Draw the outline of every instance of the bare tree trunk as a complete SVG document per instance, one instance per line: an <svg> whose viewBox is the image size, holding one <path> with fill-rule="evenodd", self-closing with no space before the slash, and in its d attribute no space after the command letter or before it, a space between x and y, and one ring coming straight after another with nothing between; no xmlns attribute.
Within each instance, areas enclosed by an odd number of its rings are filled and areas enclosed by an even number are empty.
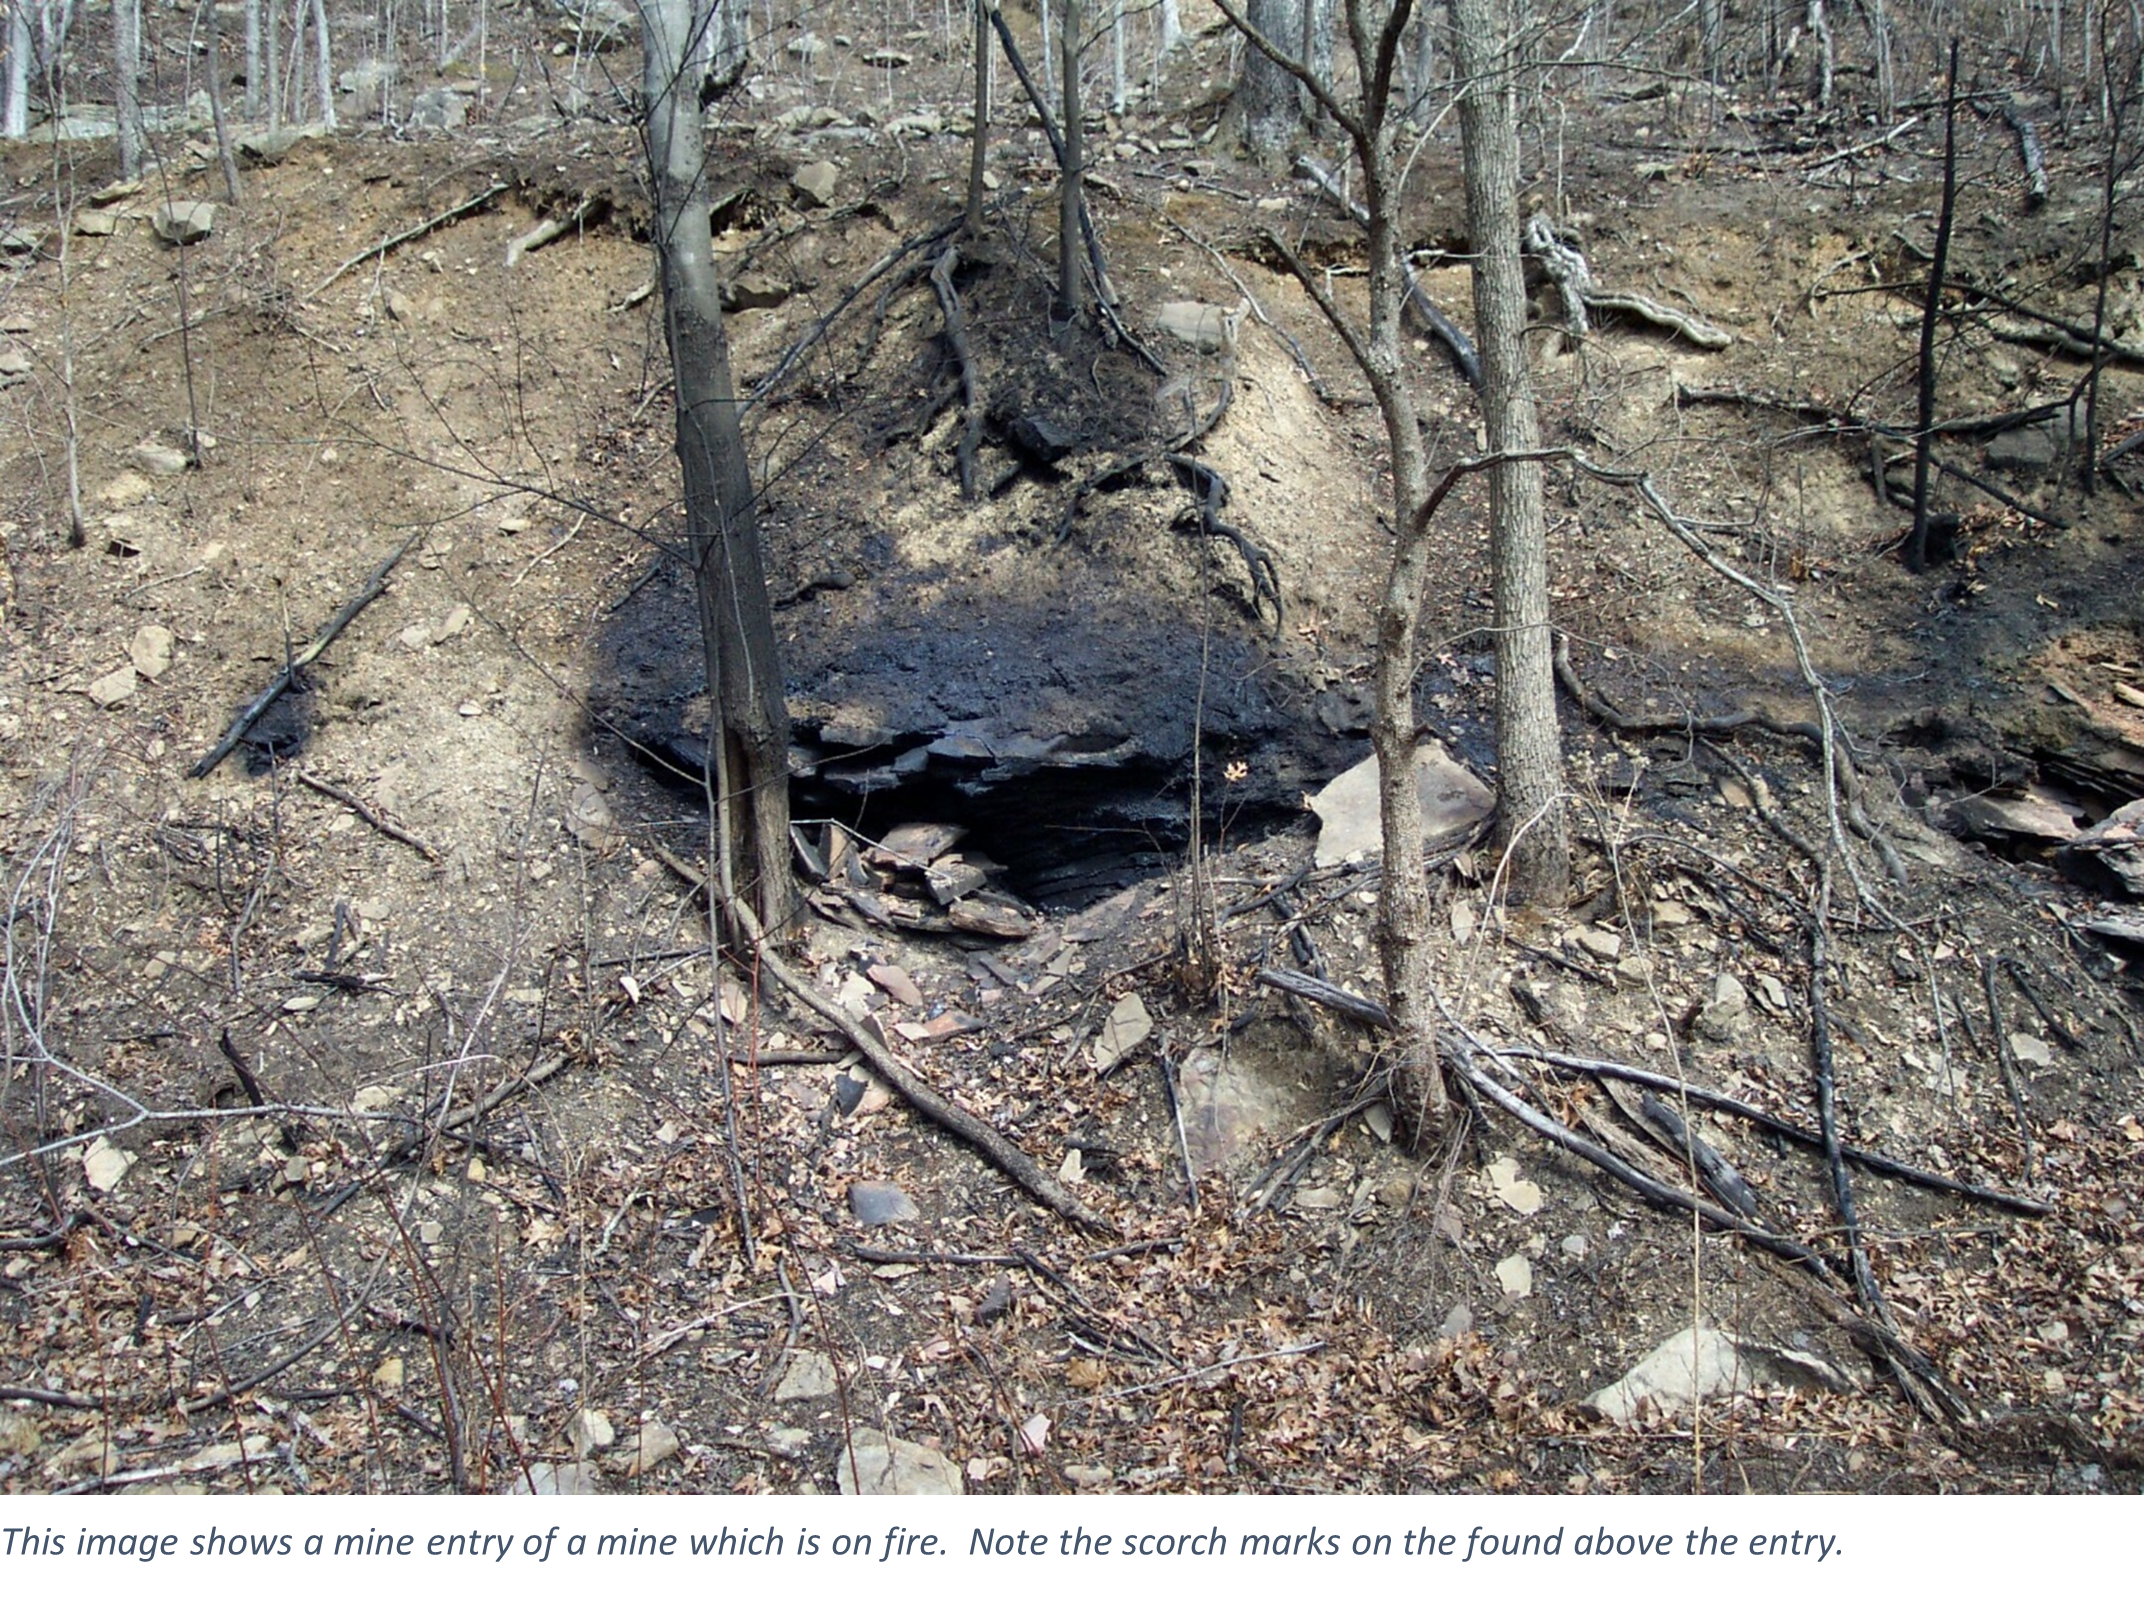
<svg viewBox="0 0 2144 1612"><path fill-rule="evenodd" d="M280 130L282 117L282 90L280 52L275 0L260 0L263 17L266 63L263 84L268 128L272 134Z"/></svg>
<svg viewBox="0 0 2144 1612"><path fill-rule="evenodd" d="M263 76L262 39L262 0L244 0L244 27L245 93L243 99L243 113L248 121L257 120L261 114L261 87Z"/></svg>
<svg viewBox="0 0 2144 1612"><path fill-rule="evenodd" d="M1256 48L1246 46L1242 73L1230 101L1230 114L1244 147L1257 161L1270 167L1285 162L1304 126L1295 77ZM1298 52L1302 41L1302 0L1250 0L1243 13L1251 28L1286 54Z"/></svg>
<svg viewBox="0 0 2144 1612"><path fill-rule="evenodd" d="M1331 83L1334 57L1336 0L1300 0L1300 58L1316 79ZM1313 129L1318 123L1319 110L1314 98L1306 87L1298 85L1296 89L1303 129Z"/></svg>
<svg viewBox="0 0 2144 1612"><path fill-rule="evenodd" d="M123 178L131 180L140 177L142 165L141 143L143 130L139 98L140 46L140 0L112 0L116 130L118 155Z"/></svg>
<svg viewBox="0 0 2144 1612"><path fill-rule="evenodd" d="M1084 142L1080 87L1081 32L1083 27L1081 0L1061 0L1062 16L1059 40L1063 99L1063 151L1060 203L1060 239L1057 317L1064 321L1077 320L1084 306L1081 283L1081 192L1084 170Z"/></svg>
<svg viewBox="0 0 2144 1612"><path fill-rule="evenodd" d="M991 75L991 14L995 11L997 0L974 0L974 72L970 167L966 211L966 230L971 237L980 236L983 226L983 197L989 135Z"/></svg>
<svg viewBox="0 0 2144 1612"><path fill-rule="evenodd" d="M709 199L697 89L686 68L697 15L694 0L639 0L644 50L643 86L669 344L675 373L677 441L715 731L709 744L721 894L745 903L771 934L787 929L795 912L788 831L788 723L749 463L739 422L709 230Z"/></svg>
<svg viewBox="0 0 2144 1612"><path fill-rule="evenodd" d="M1111 110L1116 116L1123 116L1128 104L1128 84L1125 0L1109 0L1110 9L1111 61L1112 85Z"/></svg>
<svg viewBox="0 0 2144 1612"><path fill-rule="evenodd" d="M1954 219L1956 192L1955 109L1959 41L1951 42L1945 104L1945 140L1942 190L1937 229L1920 329L1913 504L1914 519L1905 554L1907 568L1915 574L1924 570L1930 558L1929 494L1936 384L1935 367L1935 341Z"/></svg>
<svg viewBox="0 0 2144 1612"><path fill-rule="evenodd" d="M334 101L333 76L331 57L331 41L324 0L311 0L311 12L316 51L315 62L315 86L320 109L320 123L328 129L333 129L338 125Z"/></svg>
<svg viewBox="0 0 2144 1612"><path fill-rule="evenodd" d="M21 139L28 133L29 68L32 51L32 38L28 10L31 0L12 0L8 10L6 75L4 101L0 103L0 138Z"/></svg>
<svg viewBox="0 0 2144 1612"><path fill-rule="evenodd" d="M1569 855L1549 622L1543 475L1539 460L1510 456L1492 470L1491 540L1501 832L1507 850L1511 897L1522 904L1560 909L1568 893ZM1449 0L1454 54L1462 85L1460 111L1477 336L1484 373L1482 394L1490 453L1523 457L1539 450L1539 430L1524 344L1526 309L1520 241L1514 21L1509 0Z"/></svg>
<svg viewBox="0 0 2144 1612"><path fill-rule="evenodd" d="M1804 26L1816 45L1817 60L1813 87L1817 108L1828 109L1833 98L1835 75L1835 50L1826 7L1826 0L1807 0Z"/></svg>
<svg viewBox="0 0 2144 1612"><path fill-rule="evenodd" d="M221 172L225 182L227 200L234 205L241 201L242 190L227 121L220 44L220 29L216 11L216 0L204 0L205 17L206 77ZM198 446L194 449L198 461Z"/></svg>

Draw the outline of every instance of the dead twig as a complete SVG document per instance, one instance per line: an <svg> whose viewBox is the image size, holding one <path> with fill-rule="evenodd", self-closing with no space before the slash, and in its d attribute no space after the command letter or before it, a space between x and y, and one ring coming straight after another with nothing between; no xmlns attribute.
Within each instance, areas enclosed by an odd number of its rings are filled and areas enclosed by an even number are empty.
<svg viewBox="0 0 2144 1612"><path fill-rule="evenodd" d="M309 771L298 769L293 775L300 784L345 806L379 833L416 851L428 861L436 863L442 859L440 851L410 832L397 826L354 794L328 782Z"/></svg>
<svg viewBox="0 0 2144 1612"><path fill-rule="evenodd" d="M510 187L503 181L496 181L479 193L345 260L305 296L306 302L316 298L349 272L374 259L380 259L402 246L420 239L448 224L481 210Z"/></svg>
<svg viewBox="0 0 2144 1612"><path fill-rule="evenodd" d="M1471 388L1479 391L1482 385L1481 362L1472 342L1421 287L1411 265L1401 264L1405 282L1404 307L1413 312L1427 331L1445 348L1455 366ZM1300 157L1296 169L1366 230L1369 222L1368 209L1346 197L1333 177L1311 158ZM1301 279L1306 277L1284 245L1282 249L1290 260L1290 268ZM1268 236L1278 244L1278 236Z"/></svg>
<svg viewBox="0 0 2144 1612"><path fill-rule="evenodd" d="M2013 1054L2008 1042L1998 993L1994 958L1984 955L1981 961L1981 981L1990 1023L1990 1036L1998 1069L2009 1097L2025 1160L2025 1174L2028 1181L2033 1178L2036 1168L2036 1152L2026 1111L2026 1105Z"/></svg>
<svg viewBox="0 0 2144 1612"><path fill-rule="evenodd" d="M956 243L948 246L933 264L929 277L940 305L946 341L959 372L963 403L963 425L955 450L963 499L973 502L978 495L975 458L983 427L983 409L963 310L952 277L959 264L959 249Z"/></svg>
<svg viewBox="0 0 2144 1612"><path fill-rule="evenodd" d="M389 575L422 534L413 532L401 545L377 565L359 590L304 649L288 657L269 685L238 714L220 740L187 774L196 779L207 776L237 747L251 727L292 685L298 671L315 661L368 605L384 592Z"/></svg>

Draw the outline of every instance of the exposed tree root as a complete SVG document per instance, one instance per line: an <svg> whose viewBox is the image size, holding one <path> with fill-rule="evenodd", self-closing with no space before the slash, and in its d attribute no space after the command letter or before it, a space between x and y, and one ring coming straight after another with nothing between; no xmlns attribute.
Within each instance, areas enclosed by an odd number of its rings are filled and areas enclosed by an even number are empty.
<svg viewBox="0 0 2144 1612"><path fill-rule="evenodd" d="M839 300L796 339L739 405L740 419L764 402L807 352L820 342L849 307L867 290L915 255L933 250L962 227L957 217L926 235L905 242L885 252ZM911 266L910 275L919 271Z"/></svg>
<svg viewBox="0 0 2144 1612"><path fill-rule="evenodd" d="M1854 1308L1830 1286L1842 1278L1830 1260L1806 1244L1658 1178L1544 1114L1480 1067L1480 1059L1501 1064L1503 1055L1451 1019L1452 1031L1439 1036L1437 1050L1444 1067L1477 1095L1538 1134L1601 1169L1654 1206L1696 1216L1715 1229L1731 1232L1803 1270L1816 1280L1796 1286L1854 1338L1856 1344L1891 1371L1909 1397L1924 1413L1962 1422L1970 1417L1965 1403L1943 1379L1936 1365L1900 1335L1888 1315ZM1379 1004L1291 971L1268 969L1257 975L1260 982L1303 996L1365 1023L1389 1027L1390 1017Z"/></svg>
<svg viewBox="0 0 2144 1612"><path fill-rule="evenodd" d="M1601 291L1594 285L1585 257L1561 238L1546 216L1538 213L1529 218L1525 231L1525 248L1534 254L1558 289L1570 333L1579 339L1589 334L1591 312L1619 313L1657 326L1704 350L1720 350L1732 345L1733 335L1717 326L1637 293Z"/></svg>

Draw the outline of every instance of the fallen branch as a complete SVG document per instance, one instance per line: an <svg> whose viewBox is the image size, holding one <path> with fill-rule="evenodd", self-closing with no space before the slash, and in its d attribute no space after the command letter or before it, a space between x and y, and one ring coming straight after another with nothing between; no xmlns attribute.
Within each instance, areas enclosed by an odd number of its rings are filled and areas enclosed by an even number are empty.
<svg viewBox="0 0 2144 1612"><path fill-rule="evenodd" d="M963 311L951 278L960 261L958 244L948 246L931 267L930 279L940 305L946 340L958 367L963 400L963 427L955 450L963 498L972 502L977 498L975 455L982 431L983 411Z"/></svg>
<svg viewBox="0 0 2144 1612"><path fill-rule="evenodd" d="M1477 392L1483 383L1480 359L1472 342L1423 289L1409 264L1401 263L1405 284L1405 307L1412 310L1431 335L1444 346L1458 371ZM1311 158L1298 158L1297 170L1312 181L1317 188L1367 230L1369 222L1368 209L1346 197L1333 177Z"/></svg>
<svg viewBox="0 0 2144 1612"><path fill-rule="evenodd" d="M309 292L304 300L316 298L350 271L375 258L382 258L402 246L420 239L442 227L480 210L509 188L505 182L497 181L481 192L446 210L347 259Z"/></svg>
<svg viewBox="0 0 2144 1612"><path fill-rule="evenodd" d="M1981 978L1990 1024L1990 1036L1999 1072L2009 1097L2024 1156L2027 1180L2031 1179L2035 1170L2035 1150L2015 1058L2008 1043L1998 992L1993 957L1983 955L1981 962Z"/></svg>
<svg viewBox="0 0 2144 1612"><path fill-rule="evenodd" d="M511 242L507 249L505 261L508 268L514 268L523 257L583 227L593 213L608 207L608 202L601 197L588 196L567 216L540 220L537 225Z"/></svg>
<svg viewBox="0 0 2144 1612"><path fill-rule="evenodd" d="M2042 141L2035 123L2024 110L2017 96L2005 97L2001 110L2003 118L2017 136L2021 163L2026 177L2025 211L2036 212L2047 203L2049 189Z"/></svg>
<svg viewBox="0 0 2144 1612"><path fill-rule="evenodd" d="M824 995L768 945L756 916L742 903L729 904L739 932L753 945L758 968L842 1035L882 1079L918 1113L971 1146L1031 1196L1074 1224L1093 1230L1113 1229L1015 1144L967 1108L942 1093L898 1060L881 1040L852 1015ZM656 847L657 858L689 881L704 888L705 878L661 846Z"/></svg>
<svg viewBox="0 0 2144 1612"><path fill-rule="evenodd" d="M1757 1125L1801 1145L1821 1151L1824 1145L1821 1133L1771 1114L1719 1091L1631 1065L1525 1045L1507 1045L1490 1049L1500 1059L1514 1058L1630 1084L1673 1095ZM2051 1206L2040 1201L1960 1181L1879 1153L1841 1142L1841 1156L1873 1173L2026 1215L2039 1216L2051 1213ZM1272 967L1258 972L1257 982L1313 1002L1365 1025L1389 1030L1390 1019L1380 1004L1297 971Z"/></svg>
<svg viewBox="0 0 2144 1612"><path fill-rule="evenodd" d="M934 248L962 226L957 219L921 237L912 239L888 250L826 313L816 320L787 348L772 368L739 405L740 420L761 404L808 350L818 343L858 297L913 254Z"/></svg>
<svg viewBox="0 0 2144 1612"><path fill-rule="evenodd" d="M1928 1358L1903 1338L1886 1318L1850 1311L1826 1285L1834 1274L1824 1257L1804 1243L1757 1224L1645 1172L1537 1110L1475 1066L1470 1049L1456 1036L1439 1036L1439 1052L1445 1062L1471 1089L1536 1133L1595 1165L1654 1205L1691 1215L1779 1256L1818 1279L1811 1285L1832 1299L1832 1316L1846 1325L1842 1312L1853 1315L1854 1323L1846 1327L1858 1343L1891 1369L1923 1411L1938 1409L1956 1419L1964 1419L1964 1407Z"/></svg>
<svg viewBox="0 0 2144 1612"><path fill-rule="evenodd" d="M354 619L383 592L389 575L416 542L420 533L414 533L376 567L355 596L345 605L315 639L295 655L286 657L285 663L264 691L244 708L215 747L189 770L188 777L199 779L210 774L241 741L252 725L291 687L297 672L319 657Z"/></svg>
<svg viewBox="0 0 2144 1612"><path fill-rule="evenodd" d="M1109 1223L1085 1207L1055 1177L1042 1170L1030 1156L973 1112L940 1092L900 1062L882 1042L851 1015L827 998L769 947L759 943L758 962L765 973L849 1040L887 1085L922 1116L967 1143L1036 1200L1078 1226L1099 1231L1111 1230Z"/></svg>
<svg viewBox="0 0 2144 1612"><path fill-rule="evenodd" d="M345 806L379 833L416 851L428 861L436 863L441 860L441 853L422 839L394 824L355 795L332 784L301 768L293 774L300 784Z"/></svg>

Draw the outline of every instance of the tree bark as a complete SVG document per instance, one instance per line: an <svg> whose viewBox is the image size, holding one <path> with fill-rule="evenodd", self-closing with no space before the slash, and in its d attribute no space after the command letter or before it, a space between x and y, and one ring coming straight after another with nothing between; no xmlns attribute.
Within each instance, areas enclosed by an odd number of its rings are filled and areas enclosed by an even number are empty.
<svg viewBox="0 0 2144 1612"><path fill-rule="evenodd" d="M983 201L988 147L992 75L991 66L991 15L996 9L997 0L974 0L974 68L970 163L965 218L965 226L971 238L981 236L983 225Z"/></svg>
<svg viewBox="0 0 2144 1612"><path fill-rule="evenodd" d="M337 125L337 116L334 104L333 76L330 33L324 0L311 0L311 12L315 44L315 87L320 110L319 121L325 128L334 129Z"/></svg>
<svg viewBox="0 0 2144 1612"><path fill-rule="evenodd" d="M112 0L117 151L123 178L130 180L140 177L142 164L141 145L143 132L139 99L140 0Z"/></svg>
<svg viewBox="0 0 2144 1612"><path fill-rule="evenodd" d="M1521 905L1559 908L1568 892L1569 854L1549 622L1543 472L1538 460L1510 456L1492 470L1491 541L1501 836L1506 850L1510 896ZM1489 453L1522 457L1539 449L1539 429L1524 344L1526 305L1521 256L1514 20L1509 0L1450 0L1452 43L1461 86L1459 103L1477 335L1484 374L1482 396Z"/></svg>
<svg viewBox="0 0 2144 1612"><path fill-rule="evenodd" d="M6 74L4 102L0 102L0 138L21 139L27 134L29 69L32 50L32 38L28 10L31 0L12 0L7 11Z"/></svg>
<svg viewBox="0 0 2144 1612"><path fill-rule="evenodd" d="M215 0L203 0L205 27L206 75L219 162L225 185L227 201L236 206L242 200L242 190L226 115L220 33ZM199 449L196 443L193 447L198 462Z"/></svg>
<svg viewBox="0 0 2144 1612"><path fill-rule="evenodd" d="M676 393L677 441L714 727L709 747L720 891L725 900L744 901L770 934L788 929L795 911L788 831L787 718L751 475L737 410L709 230L709 200L697 88L687 67L696 24L705 20L692 0L640 0L648 145L656 198L656 232Z"/></svg>
<svg viewBox="0 0 2144 1612"><path fill-rule="evenodd" d="M1304 125L1295 77L1254 47L1245 45L1243 70L1231 98L1230 111L1244 147L1257 161L1269 167L1287 162ZM1250 0L1243 13L1251 28L1286 53L1297 53L1302 43L1302 0Z"/></svg>
<svg viewBox="0 0 2144 1612"><path fill-rule="evenodd" d="M1059 39L1063 102L1063 148L1061 165L1058 318L1068 322L1078 319L1084 305L1081 283L1081 201L1084 166L1084 139L1080 87L1081 34L1084 26L1082 0L1063 0Z"/></svg>
<svg viewBox="0 0 2144 1612"><path fill-rule="evenodd" d="M250 121L258 119L261 113L261 90L263 75L262 52L262 0L244 0L243 16L245 77L245 92L242 103L244 116Z"/></svg>

